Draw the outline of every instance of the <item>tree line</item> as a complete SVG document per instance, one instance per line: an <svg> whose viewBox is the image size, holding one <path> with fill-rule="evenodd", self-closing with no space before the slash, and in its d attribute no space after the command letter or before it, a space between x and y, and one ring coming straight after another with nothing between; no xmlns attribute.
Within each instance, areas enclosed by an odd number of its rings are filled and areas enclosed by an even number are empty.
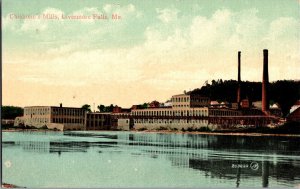
<svg viewBox="0 0 300 189"><path fill-rule="evenodd" d="M118 105L114 105L112 104L108 106L106 106L102 104L101 104L97 106L97 108L99 112L112 112L114 107ZM81 108L88 112L92 112L91 107L89 104L84 104Z"/></svg>
<svg viewBox="0 0 300 189"><path fill-rule="evenodd" d="M19 116L23 116L23 112L24 112L23 108L14 106L1 106L1 119L14 119Z"/></svg>
<svg viewBox="0 0 300 189"><path fill-rule="evenodd" d="M300 99L300 81L288 80L280 80L269 83L269 94L270 104L277 103L279 104L281 108L284 115L288 114L291 107L296 101ZM217 80L213 80L200 88L197 88L186 93L191 94L198 94L210 97L211 100L232 102L236 102L237 98L237 92L238 82L235 80L227 80L223 81L221 78ZM258 82L242 81L241 84L241 98L243 99L248 98L251 102L257 101L261 101L262 95L262 83Z"/></svg>

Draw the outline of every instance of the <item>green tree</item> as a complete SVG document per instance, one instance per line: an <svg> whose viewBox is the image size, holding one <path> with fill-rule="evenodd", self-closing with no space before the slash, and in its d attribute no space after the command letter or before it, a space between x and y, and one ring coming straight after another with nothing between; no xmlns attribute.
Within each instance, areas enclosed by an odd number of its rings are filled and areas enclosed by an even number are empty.
<svg viewBox="0 0 300 189"><path fill-rule="evenodd" d="M108 108L108 112L112 112L114 107L114 105L112 103L111 105L106 108Z"/></svg>
<svg viewBox="0 0 300 189"><path fill-rule="evenodd" d="M19 107L11 106L1 106L1 118L4 119L14 119L19 116L23 116L23 112L24 112L23 108Z"/></svg>
<svg viewBox="0 0 300 189"><path fill-rule="evenodd" d="M280 106L284 115L284 116L288 114L291 107L296 101L300 99L300 81L286 80L278 80L280 81L270 82L269 89L269 97L271 103L279 103ZM207 83L200 88L195 89L192 91L188 92L188 94L198 94L210 97L211 100L223 101L232 102L236 102L237 96L237 92L238 82L234 80L226 80L217 82L214 80L211 81L212 85ZM250 101L254 102L255 101L261 101L262 91L262 84L263 83L259 82L241 81L241 98L243 99L248 97Z"/></svg>
<svg viewBox="0 0 300 189"><path fill-rule="evenodd" d="M148 103L144 103L143 105L142 103L142 108L144 109L148 108Z"/></svg>
<svg viewBox="0 0 300 189"><path fill-rule="evenodd" d="M116 107L112 104L108 106L106 106L101 104L96 107L98 108L100 112L112 112L114 107Z"/></svg>
<svg viewBox="0 0 300 189"><path fill-rule="evenodd" d="M85 110L87 112L91 112L91 106L87 104L84 104L81 108Z"/></svg>
<svg viewBox="0 0 300 189"><path fill-rule="evenodd" d="M106 109L104 105L102 104L98 105L97 107L100 112L105 112L105 108Z"/></svg>

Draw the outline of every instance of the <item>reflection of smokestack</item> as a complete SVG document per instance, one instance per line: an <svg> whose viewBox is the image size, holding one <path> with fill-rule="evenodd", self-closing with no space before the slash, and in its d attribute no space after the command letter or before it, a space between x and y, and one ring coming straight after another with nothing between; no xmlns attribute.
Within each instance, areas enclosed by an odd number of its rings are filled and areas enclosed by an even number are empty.
<svg viewBox="0 0 300 189"><path fill-rule="evenodd" d="M263 160L262 163L262 187L268 187L269 181L269 161L267 161Z"/></svg>
<svg viewBox="0 0 300 189"><path fill-rule="evenodd" d="M238 51L238 83L237 96L237 100L238 106L240 106L241 96L241 75L240 70L241 64L240 66L241 62L241 59L240 61L241 57L241 53L242 52Z"/></svg>
<svg viewBox="0 0 300 189"><path fill-rule="evenodd" d="M268 51L269 50L265 49L263 51L264 60L263 58L263 71L262 88L262 111L264 112L268 112L269 110L269 99L268 92L269 84L268 67Z"/></svg>

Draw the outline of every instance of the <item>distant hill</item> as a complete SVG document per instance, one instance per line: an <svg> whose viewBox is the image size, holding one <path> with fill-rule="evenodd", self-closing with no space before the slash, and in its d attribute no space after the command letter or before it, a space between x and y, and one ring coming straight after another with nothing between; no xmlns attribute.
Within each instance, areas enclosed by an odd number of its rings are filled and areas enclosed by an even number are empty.
<svg viewBox="0 0 300 189"><path fill-rule="evenodd" d="M284 115L287 115L291 106L300 98L300 81L288 80L278 80L270 83L269 92L270 100L270 104L277 102L280 106L282 110ZM217 80L212 80L210 84L208 82L206 85L188 92L188 93L205 95L211 98L211 100L224 101L231 102L236 102L237 96L237 92L238 82L235 80L227 80L223 81L221 78ZM247 98L251 101L261 101L262 89L262 82L257 82L243 81L241 84L241 95L242 99Z"/></svg>

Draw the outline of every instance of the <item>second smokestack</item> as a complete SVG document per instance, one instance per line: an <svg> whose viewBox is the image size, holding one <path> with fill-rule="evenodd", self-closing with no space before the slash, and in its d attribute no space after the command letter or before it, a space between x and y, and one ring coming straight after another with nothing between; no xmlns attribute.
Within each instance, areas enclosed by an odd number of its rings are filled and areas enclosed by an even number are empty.
<svg viewBox="0 0 300 189"><path fill-rule="evenodd" d="M241 67L241 51L238 51L238 85L237 96L237 100L238 106L240 106L241 98L241 69L240 71Z"/></svg>
<svg viewBox="0 0 300 189"><path fill-rule="evenodd" d="M269 50L265 49L263 51L263 70L262 87L262 111L266 113L269 111L269 98L268 94L269 86L268 66L268 51Z"/></svg>

